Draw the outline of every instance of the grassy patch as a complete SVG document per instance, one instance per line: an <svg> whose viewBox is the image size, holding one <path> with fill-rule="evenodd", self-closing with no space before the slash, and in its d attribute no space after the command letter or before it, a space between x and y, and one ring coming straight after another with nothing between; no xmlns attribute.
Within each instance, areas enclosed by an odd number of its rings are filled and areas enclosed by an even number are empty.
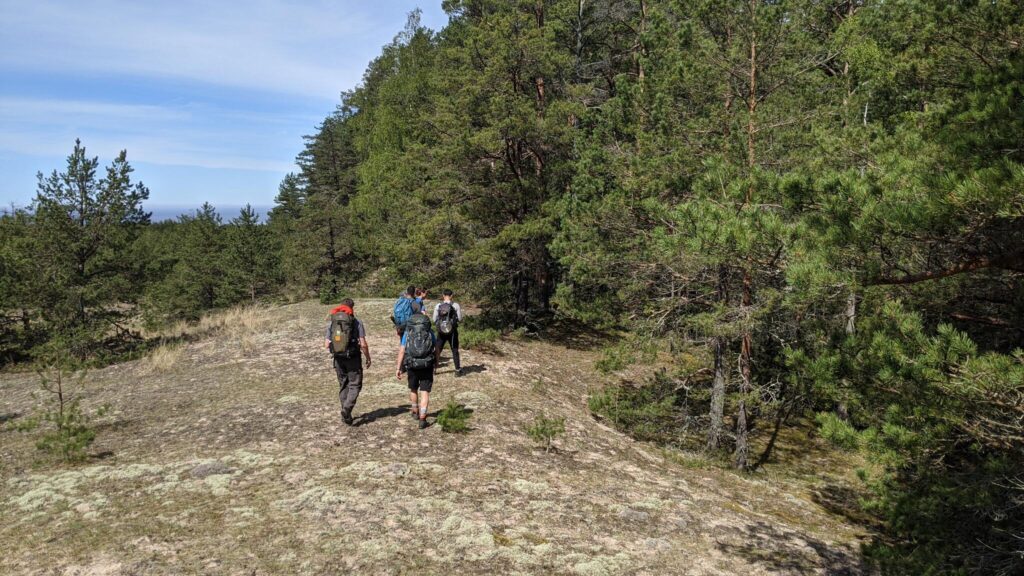
<svg viewBox="0 0 1024 576"><path fill-rule="evenodd" d="M469 328L460 328L459 333L460 346L466 349L479 349L484 348L498 340L502 334L498 329L490 328L475 329Z"/></svg>
<svg viewBox="0 0 1024 576"><path fill-rule="evenodd" d="M159 347L150 354L146 363L147 368L150 373L163 373L171 371L177 364L181 357L183 350L181 345L171 344Z"/></svg>

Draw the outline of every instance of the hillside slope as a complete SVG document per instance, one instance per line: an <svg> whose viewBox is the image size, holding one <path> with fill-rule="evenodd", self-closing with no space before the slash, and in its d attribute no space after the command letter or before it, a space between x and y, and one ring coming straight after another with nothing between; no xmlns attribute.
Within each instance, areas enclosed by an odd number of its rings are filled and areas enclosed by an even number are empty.
<svg viewBox="0 0 1024 576"><path fill-rule="evenodd" d="M407 413L407 388L393 376L396 343L386 319L389 302L359 300L356 312L367 324L374 361L355 412L358 426L348 428L339 423L336 381L321 340L326 307L310 302L271 309L242 348L225 333L188 343L173 366L158 369L145 359L89 373L88 405L109 403L114 411L102 420L92 462L72 468L37 462L31 439L12 431L0 431L0 572L34 574L273 574L404 573L665 574L863 574L856 548L859 530L816 505L808 492L785 482L684 465L599 423L586 410L594 353L541 342L503 342L491 353L463 351L467 376L457 379L446 360L435 383L432 413L452 399L474 409L468 435L444 434L437 425L420 432ZM0 375L0 411L7 419L30 410L36 380L26 375ZM566 418L567 433L550 455L534 447L522 430L540 412Z"/></svg>

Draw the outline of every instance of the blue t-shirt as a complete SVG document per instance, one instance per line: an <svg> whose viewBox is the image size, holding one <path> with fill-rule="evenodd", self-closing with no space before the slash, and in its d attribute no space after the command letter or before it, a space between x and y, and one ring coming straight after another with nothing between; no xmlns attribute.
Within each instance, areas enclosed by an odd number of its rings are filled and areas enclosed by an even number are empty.
<svg viewBox="0 0 1024 576"><path fill-rule="evenodd" d="M402 334L400 346L404 348L406 345L406 339L408 332L408 330ZM430 330L430 333L432 342L436 347L436 338L433 330Z"/></svg>

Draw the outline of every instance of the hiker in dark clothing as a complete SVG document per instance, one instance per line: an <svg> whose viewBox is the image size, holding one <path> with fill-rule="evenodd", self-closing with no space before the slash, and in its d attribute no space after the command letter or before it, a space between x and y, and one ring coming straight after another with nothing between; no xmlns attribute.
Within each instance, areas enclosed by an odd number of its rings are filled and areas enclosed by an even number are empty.
<svg viewBox="0 0 1024 576"><path fill-rule="evenodd" d="M406 329L403 335L397 360L396 377L401 380L403 372L407 372L412 416L418 419L420 429L428 428L427 417L429 397L437 364L437 355L436 340L429 317L422 313L418 302L413 302L413 312L406 324Z"/></svg>
<svg viewBox="0 0 1024 576"><path fill-rule="evenodd" d="M463 318L460 305L453 301L453 291L446 288L442 293L443 301L437 304L434 309L432 319L437 329L438 334L437 353L438 359L446 343L449 343L451 347L456 377L462 376L459 348L458 326Z"/></svg>
<svg viewBox="0 0 1024 576"><path fill-rule="evenodd" d="M412 313L411 306L415 300L414 299L417 290L415 286L410 285L404 293L400 294L393 307L393 312L391 319L395 327L398 338L401 339L405 328L405 324Z"/></svg>
<svg viewBox="0 0 1024 576"><path fill-rule="evenodd" d="M339 394L342 421L347 425L352 425L353 419L351 414L362 387L362 370L361 357L365 355L365 368L371 367L371 358L363 323L354 317L354 301L346 298L340 305L332 310L326 327L326 347L333 355L333 362L339 384Z"/></svg>

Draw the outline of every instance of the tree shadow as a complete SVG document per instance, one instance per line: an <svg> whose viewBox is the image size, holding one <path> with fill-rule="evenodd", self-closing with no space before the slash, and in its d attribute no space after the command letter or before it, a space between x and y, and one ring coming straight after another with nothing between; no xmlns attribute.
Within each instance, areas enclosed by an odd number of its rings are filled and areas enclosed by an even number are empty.
<svg viewBox="0 0 1024 576"><path fill-rule="evenodd" d="M807 573L819 570L832 576L859 576L871 573L870 566L860 554L849 549L832 545L808 535L783 530L766 522L758 521L745 526L730 529L716 538L716 547L725 554L738 556L771 570L792 573Z"/></svg>
<svg viewBox="0 0 1024 576"><path fill-rule="evenodd" d="M357 427L371 423L379 419L383 418L399 416L409 412L409 408L405 405L385 408L379 408L370 412L359 415L353 425Z"/></svg>
<svg viewBox="0 0 1024 576"><path fill-rule="evenodd" d="M837 515L841 516L854 523L876 530L883 528L878 520L870 514L864 511L861 502L862 494L848 486L831 484L823 487L812 494L812 500L826 510Z"/></svg>
<svg viewBox="0 0 1024 576"><path fill-rule="evenodd" d="M589 351L603 348L615 342L616 338L610 334L584 325L576 321L561 317L556 317L539 325L536 336L543 340L562 345L572 350L583 351Z"/></svg>
<svg viewBox="0 0 1024 576"><path fill-rule="evenodd" d="M7 413L0 414L0 425L6 424L6 423L15 419L21 416L21 413L17 412L13 412Z"/></svg>

